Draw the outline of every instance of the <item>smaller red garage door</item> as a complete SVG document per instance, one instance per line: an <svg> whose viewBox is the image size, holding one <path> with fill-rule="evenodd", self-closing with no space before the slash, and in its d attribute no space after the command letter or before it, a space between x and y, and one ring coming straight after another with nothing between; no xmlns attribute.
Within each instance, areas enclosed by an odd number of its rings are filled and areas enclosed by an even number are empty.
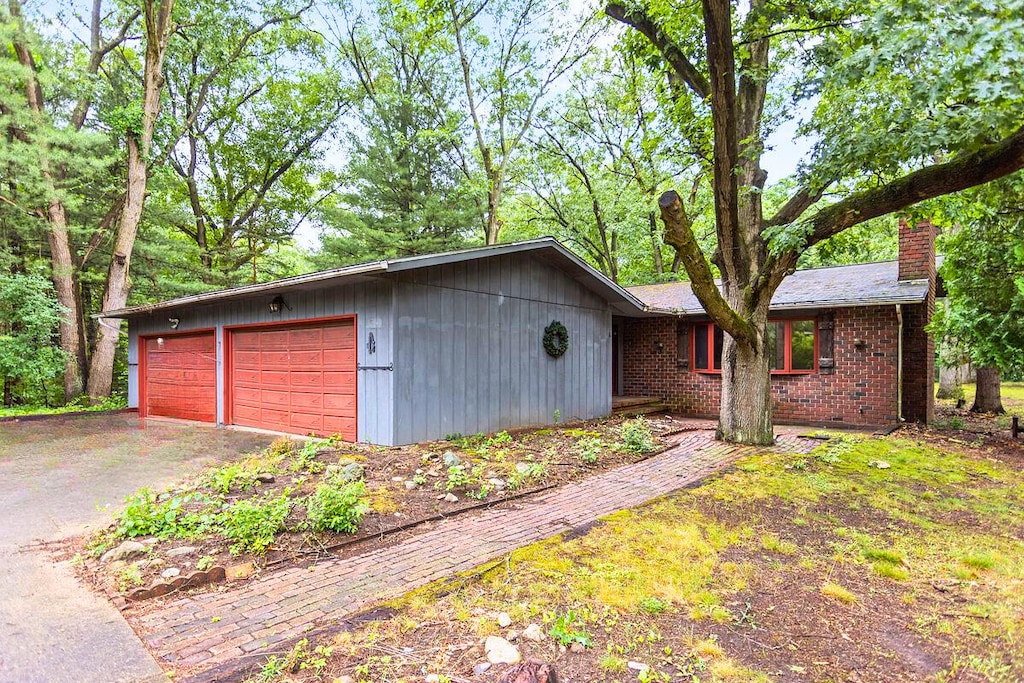
<svg viewBox="0 0 1024 683"><path fill-rule="evenodd" d="M214 331L190 334L177 334L144 338L142 344L142 364L140 415L145 416L161 416L214 423L216 419L216 341Z"/></svg>
<svg viewBox="0 0 1024 683"><path fill-rule="evenodd" d="M356 369L355 322L352 318L335 321L232 330L230 347L230 420L235 424L293 433L327 436L337 434L350 441L356 441Z"/></svg>

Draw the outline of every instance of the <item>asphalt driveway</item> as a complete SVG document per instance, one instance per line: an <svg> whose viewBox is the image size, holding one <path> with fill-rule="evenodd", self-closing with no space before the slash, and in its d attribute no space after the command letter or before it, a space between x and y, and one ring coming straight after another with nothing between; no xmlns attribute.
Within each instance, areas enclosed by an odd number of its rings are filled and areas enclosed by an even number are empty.
<svg viewBox="0 0 1024 683"><path fill-rule="evenodd" d="M0 683L135 681L159 673L160 669L113 606L78 582L67 563L54 563L44 548L45 543L73 535L103 523L127 495L143 485L159 490L199 467L266 445L273 438L267 435L149 420L142 423L133 415L50 418L31 422L0 423Z"/></svg>

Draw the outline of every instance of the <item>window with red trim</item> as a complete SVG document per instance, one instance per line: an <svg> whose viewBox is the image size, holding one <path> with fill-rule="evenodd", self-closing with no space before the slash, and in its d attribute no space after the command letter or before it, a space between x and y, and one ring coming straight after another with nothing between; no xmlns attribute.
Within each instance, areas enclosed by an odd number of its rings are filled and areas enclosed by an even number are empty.
<svg viewBox="0 0 1024 683"><path fill-rule="evenodd" d="M810 373L816 370L817 326L814 320L794 320L772 321L768 323L768 338L769 362L771 371L777 373ZM693 329L692 356L692 370L700 372L720 372L722 367L723 330L711 322L694 324Z"/></svg>

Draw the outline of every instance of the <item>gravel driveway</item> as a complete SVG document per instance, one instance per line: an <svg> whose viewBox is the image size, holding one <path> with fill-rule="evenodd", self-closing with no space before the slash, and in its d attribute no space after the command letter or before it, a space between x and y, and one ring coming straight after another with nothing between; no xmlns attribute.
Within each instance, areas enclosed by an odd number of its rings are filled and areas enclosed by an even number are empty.
<svg viewBox="0 0 1024 683"><path fill-rule="evenodd" d="M160 669L113 606L76 581L67 563L53 563L45 550L45 543L88 530L91 525L102 524L129 493L143 485L159 490L201 466L267 445L272 438L268 435L151 420L143 423L132 414L121 414L0 423L0 683L136 681L159 673Z"/></svg>

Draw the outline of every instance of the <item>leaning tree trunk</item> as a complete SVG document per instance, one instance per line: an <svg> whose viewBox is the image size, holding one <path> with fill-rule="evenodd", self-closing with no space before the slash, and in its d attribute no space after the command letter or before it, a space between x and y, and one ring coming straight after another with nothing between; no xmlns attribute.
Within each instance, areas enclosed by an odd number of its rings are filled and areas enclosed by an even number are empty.
<svg viewBox="0 0 1024 683"><path fill-rule="evenodd" d="M175 0L144 0L145 40L145 60L143 76L142 117L137 129L129 130L126 137L127 149L127 185L124 203L115 236L102 305L103 313L125 307L131 286L130 275L130 262L145 203L148 173L148 161L156 121L160 112L161 91L165 80L162 71L167 46L173 29L172 16ZM96 402L111 395L114 360L120 335L120 325L105 323L100 326L90 365L87 391L90 398Z"/></svg>
<svg viewBox="0 0 1024 683"><path fill-rule="evenodd" d="M998 368L991 366L979 366L976 371L976 388L975 399L971 411L978 413L1004 413L1005 411L1001 403L1000 372Z"/></svg>

